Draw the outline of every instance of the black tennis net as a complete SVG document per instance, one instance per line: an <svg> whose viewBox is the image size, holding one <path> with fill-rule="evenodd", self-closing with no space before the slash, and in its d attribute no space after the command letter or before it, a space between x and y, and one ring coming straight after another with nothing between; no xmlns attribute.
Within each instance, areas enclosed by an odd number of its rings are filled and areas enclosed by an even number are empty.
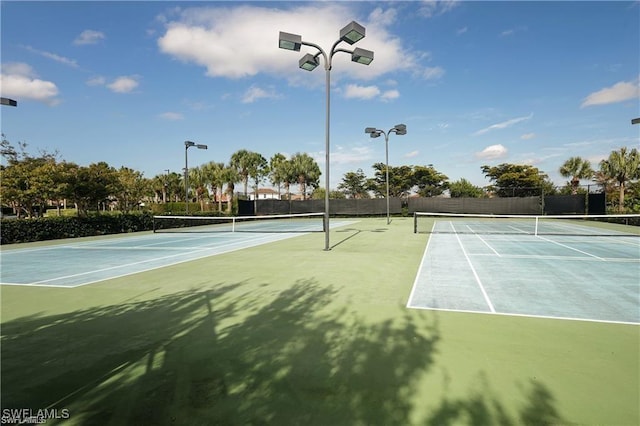
<svg viewBox="0 0 640 426"><path fill-rule="evenodd" d="M168 232L198 233L221 232L245 232L268 233L313 232L324 232L324 213L307 213L305 214L269 215L251 216L223 216L217 217L195 216L153 216L153 229L155 233Z"/></svg>

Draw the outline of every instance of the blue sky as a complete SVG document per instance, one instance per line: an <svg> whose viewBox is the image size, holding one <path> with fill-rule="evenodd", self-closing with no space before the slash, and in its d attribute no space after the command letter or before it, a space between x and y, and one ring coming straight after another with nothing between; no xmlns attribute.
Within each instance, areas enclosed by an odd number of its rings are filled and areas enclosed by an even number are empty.
<svg viewBox="0 0 640 426"><path fill-rule="evenodd" d="M150 178L167 170L180 173L184 165L184 140L208 145L208 151L189 149L189 167L212 161L225 162L240 148L258 151L268 160L274 153L308 152L325 171L325 73L321 66L311 73L298 68L298 59L305 53L316 53L311 47L295 53L278 48L278 31L293 33L328 50L339 35L339 30L353 19L366 27L366 37L353 46L375 51L375 58L370 67L350 62L349 54L336 53L331 74L331 186L334 190L345 172L361 170L373 177L372 164L385 161L385 138L371 139L363 132L366 126L388 130L400 122L407 125L408 135L389 137L390 165L432 165L452 181L464 178L481 187L490 183L481 173L481 166L504 163L531 164L545 171L558 186L566 183L557 170L570 156L582 156L594 165L621 146L638 147L640 128L629 123L639 115L640 3L636 2L538 2L422 1L400 2L1 2L1 96L18 100L18 108L2 107L2 131L10 142L26 141L30 153L58 151L61 159L84 165L103 160L115 167L128 166Z"/></svg>

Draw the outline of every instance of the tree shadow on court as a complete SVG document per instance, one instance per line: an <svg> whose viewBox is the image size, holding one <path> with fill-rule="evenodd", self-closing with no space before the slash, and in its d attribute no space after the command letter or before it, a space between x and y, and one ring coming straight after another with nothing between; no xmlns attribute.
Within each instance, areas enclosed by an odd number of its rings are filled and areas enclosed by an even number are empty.
<svg viewBox="0 0 640 426"><path fill-rule="evenodd" d="M285 291L268 293L269 284L262 285L263 293L255 294L256 283L213 284L208 289L186 291L145 301L85 310L63 315L17 319L2 325L2 408L68 408L74 424L91 425L356 425L404 425L414 423L415 397L422 375L432 369L441 337L436 316L413 312L396 319L372 323L363 319L348 306L335 308L336 289L320 285L315 279L298 280ZM421 424L460 424L459 419L475 419L471 424L490 424L480 420L506 420L500 424L519 424L501 412L499 400L486 391L463 399L445 399ZM551 395L544 387L532 388L528 404L521 413L521 419L536 418L541 410L556 419Z"/></svg>
<svg viewBox="0 0 640 426"><path fill-rule="evenodd" d="M20 407L43 408L67 398L72 400L105 380L125 370L142 358L161 352L163 346L171 342L173 336L187 330L206 297L223 297L225 293L242 284L233 284L202 292L184 292L147 301L83 310L61 315L21 318L2 324L2 407ZM219 316L234 315L234 303L228 303Z"/></svg>
<svg viewBox="0 0 640 426"><path fill-rule="evenodd" d="M531 379L525 386L519 386L523 402L515 414L510 414L487 380L482 372L479 376L479 384L476 389L469 392L468 396L461 398L443 398L437 408L431 412L424 423L428 426L479 425L524 426L552 425L569 424L560 414L555 406L556 402L550 390L542 383Z"/></svg>
<svg viewBox="0 0 640 426"><path fill-rule="evenodd" d="M209 290L183 292L147 301L93 309L55 316L16 319L3 325L2 360L2 402L4 408L67 408L76 424L160 425L165 424L400 424L407 423L412 408L410 396L419 377L432 363L439 337L437 325L424 320L419 325L410 316L371 325L346 309L329 311L335 292L311 279L296 282L287 290L276 294L267 303L249 292L239 295L242 283L221 285Z"/></svg>

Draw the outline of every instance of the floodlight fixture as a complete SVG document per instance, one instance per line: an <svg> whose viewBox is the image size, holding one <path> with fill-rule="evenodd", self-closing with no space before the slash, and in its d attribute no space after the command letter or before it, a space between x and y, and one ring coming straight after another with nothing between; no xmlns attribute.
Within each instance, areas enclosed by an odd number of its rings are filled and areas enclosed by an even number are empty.
<svg viewBox="0 0 640 426"><path fill-rule="evenodd" d="M319 64L315 56L310 54L306 54L300 59L299 63L299 67L304 70L311 71L313 71Z"/></svg>
<svg viewBox="0 0 640 426"><path fill-rule="evenodd" d="M631 120L631 124L633 125L638 124L640 124L640 118L635 118Z"/></svg>
<svg viewBox="0 0 640 426"><path fill-rule="evenodd" d="M352 54L352 61L355 62L366 65L368 65L373 61L374 57L374 52L365 49L359 48L355 48Z"/></svg>
<svg viewBox="0 0 640 426"><path fill-rule="evenodd" d="M369 133L369 136L373 138L377 138L378 137L382 134L382 132L374 127L367 127L364 131L365 133Z"/></svg>
<svg viewBox="0 0 640 426"><path fill-rule="evenodd" d="M15 100L3 97L2 96L0 104L10 106L17 107L17 101Z"/></svg>
<svg viewBox="0 0 640 426"><path fill-rule="evenodd" d="M393 132L397 134L398 135L405 135L407 134L406 125L402 124L397 124L399 125L394 126L394 128L389 131L392 132Z"/></svg>
<svg viewBox="0 0 640 426"><path fill-rule="evenodd" d="M302 43L302 39L300 35L283 32L281 31L279 34L279 48L287 50L296 51L300 51Z"/></svg>
<svg viewBox="0 0 640 426"><path fill-rule="evenodd" d="M340 30L340 40L344 41L352 45L360 40L365 37L365 28L356 22L353 21Z"/></svg>

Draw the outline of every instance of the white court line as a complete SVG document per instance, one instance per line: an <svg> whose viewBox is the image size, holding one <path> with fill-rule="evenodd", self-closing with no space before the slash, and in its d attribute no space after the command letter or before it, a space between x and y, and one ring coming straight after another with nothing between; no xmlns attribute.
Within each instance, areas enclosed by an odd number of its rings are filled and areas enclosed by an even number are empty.
<svg viewBox="0 0 640 426"><path fill-rule="evenodd" d="M495 314L495 310L493 305L487 294L483 285L465 249L458 235L459 234L455 234L457 240L469 265L478 285L480 288L486 302L491 312Z"/></svg>
<svg viewBox="0 0 640 426"><path fill-rule="evenodd" d="M603 320L585 318L567 317L561 317L541 315L519 314L515 313L495 312L478 311L470 310L439 308L408 306L410 308L424 310L448 312L459 313L492 315L512 317L559 320L572 321L591 322L611 324L616 324L640 326L640 322L625 321Z"/></svg>
<svg viewBox="0 0 640 426"><path fill-rule="evenodd" d="M427 243L423 255L412 287L406 307L412 307L411 305L413 297L419 283L423 267L426 263L427 252L430 246L430 245L435 227L435 219Z"/></svg>
<svg viewBox="0 0 640 426"><path fill-rule="evenodd" d="M507 254L505 255L501 255L502 258L508 259L512 258L529 259L554 260L565 261L587 261L591 262L593 260L591 258L583 256L566 256L544 255L519 255L515 254L511 255ZM640 258L637 259L633 258L611 258L603 257L602 259L609 262L632 263L640 263ZM483 253L471 253L470 255L475 257L484 256L489 256L493 257L493 254Z"/></svg>
<svg viewBox="0 0 640 426"><path fill-rule="evenodd" d="M500 253L496 250L486 241L478 234L475 234L488 248L494 252L494 254L498 256L498 257L502 257Z"/></svg>
<svg viewBox="0 0 640 426"><path fill-rule="evenodd" d="M538 235L537 237L541 239L552 243L569 249L586 255L592 257L601 261L606 261L605 259L587 252L583 251L567 245L549 239Z"/></svg>

